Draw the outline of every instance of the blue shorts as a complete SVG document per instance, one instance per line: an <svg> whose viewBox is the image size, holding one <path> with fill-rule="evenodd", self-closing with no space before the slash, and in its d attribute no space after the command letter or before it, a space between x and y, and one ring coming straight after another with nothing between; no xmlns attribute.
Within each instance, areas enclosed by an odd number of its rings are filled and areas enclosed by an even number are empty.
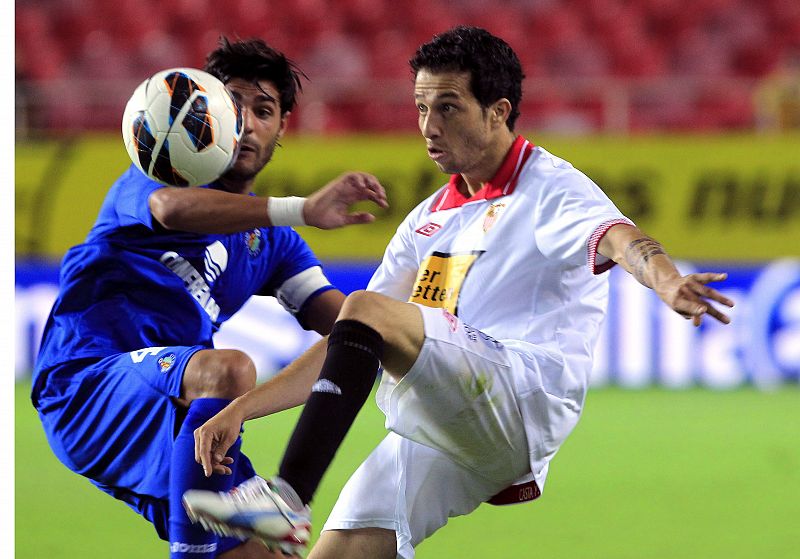
<svg viewBox="0 0 800 559"><path fill-rule="evenodd" d="M59 459L71 470L88 478L100 489L123 501L152 522L161 538L168 540L169 492L169 475L173 442L183 420L175 399L179 398L183 374L191 355L206 347L201 346L175 346L159 348L147 348L129 353L117 354L102 359L67 363L50 371L35 401L49 444ZM234 465L234 485L256 475L249 460L243 453ZM240 540L225 538L220 541L221 552L241 544Z"/></svg>

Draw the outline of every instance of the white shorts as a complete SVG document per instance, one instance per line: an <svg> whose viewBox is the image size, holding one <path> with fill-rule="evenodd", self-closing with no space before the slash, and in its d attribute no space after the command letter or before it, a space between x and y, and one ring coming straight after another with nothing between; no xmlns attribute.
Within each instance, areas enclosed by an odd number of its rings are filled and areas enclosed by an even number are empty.
<svg viewBox="0 0 800 559"><path fill-rule="evenodd" d="M322 530L344 530L370 527L381 528L395 532L398 558L413 559L417 545L447 523L448 518L468 514L500 490L502 484L490 481L455 463L443 453L390 432L365 460L347 482Z"/></svg>
<svg viewBox="0 0 800 559"><path fill-rule="evenodd" d="M522 416L517 400L517 376L530 373L522 358L492 338L472 328L445 311L420 306L425 330L425 339L418 359L406 375L397 383L385 373L377 395L378 404L386 416L386 426L391 432L368 457L346 484L323 530L375 527L396 531L399 558L409 559L414 556L414 547L446 523L448 518L468 513L506 487L530 474L530 455Z"/></svg>

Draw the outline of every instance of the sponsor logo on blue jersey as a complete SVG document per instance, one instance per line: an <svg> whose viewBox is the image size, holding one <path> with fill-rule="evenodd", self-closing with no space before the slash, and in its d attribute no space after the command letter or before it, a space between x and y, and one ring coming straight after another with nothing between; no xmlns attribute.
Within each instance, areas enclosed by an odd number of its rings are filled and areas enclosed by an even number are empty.
<svg viewBox="0 0 800 559"><path fill-rule="evenodd" d="M228 259L228 254L226 249L220 241L216 241L207 247L204 253L204 261L205 271L204 276L207 282L211 284L224 272L227 267Z"/></svg>
<svg viewBox="0 0 800 559"><path fill-rule="evenodd" d="M206 554L216 552L218 547L218 543L202 544L192 544L175 541L170 543L170 553L177 553Z"/></svg>
<svg viewBox="0 0 800 559"><path fill-rule="evenodd" d="M203 273L199 272L193 265L175 251L169 251L162 254L160 261L182 279L186 290L202 307L215 323L219 316L220 308L211 295L211 286L227 268L228 260L228 251L220 241L215 241L205 249L203 262L204 266Z"/></svg>

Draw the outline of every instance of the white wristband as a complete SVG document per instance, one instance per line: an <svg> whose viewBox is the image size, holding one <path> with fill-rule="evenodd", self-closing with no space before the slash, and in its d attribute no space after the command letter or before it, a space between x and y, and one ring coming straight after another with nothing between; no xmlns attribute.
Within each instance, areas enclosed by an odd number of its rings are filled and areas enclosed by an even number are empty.
<svg viewBox="0 0 800 559"><path fill-rule="evenodd" d="M301 226L306 225L303 215L303 210L306 198L291 196L289 197L269 197L267 211L270 221L273 226Z"/></svg>

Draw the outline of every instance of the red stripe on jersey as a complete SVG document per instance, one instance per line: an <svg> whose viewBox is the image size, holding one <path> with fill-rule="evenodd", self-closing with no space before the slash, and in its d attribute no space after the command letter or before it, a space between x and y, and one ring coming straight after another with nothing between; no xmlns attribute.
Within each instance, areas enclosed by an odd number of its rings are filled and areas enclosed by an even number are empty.
<svg viewBox="0 0 800 559"><path fill-rule="evenodd" d="M614 219L602 223L598 226L590 237L588 247L588 262L591 270L594 275L598 275L610 269L616 264L613 260L609 260L603 263L598 266L596 262L597 256L597 249L601 240L610 228L619 224L635 226L630 220L624 219Z"/></svg>
<svg viewBox="0 0 800 559"><path fill-rule="evenodd" d="M452 175L448 184L434 201L429 211L437 211L455 208L470 202L493 199L513 193L522 170L526 162L532 153L535 146L519 134L515 140L505 157L495 176L471 197L466 197L459 191L458 186L462 179L460 174Z"/></svg>

